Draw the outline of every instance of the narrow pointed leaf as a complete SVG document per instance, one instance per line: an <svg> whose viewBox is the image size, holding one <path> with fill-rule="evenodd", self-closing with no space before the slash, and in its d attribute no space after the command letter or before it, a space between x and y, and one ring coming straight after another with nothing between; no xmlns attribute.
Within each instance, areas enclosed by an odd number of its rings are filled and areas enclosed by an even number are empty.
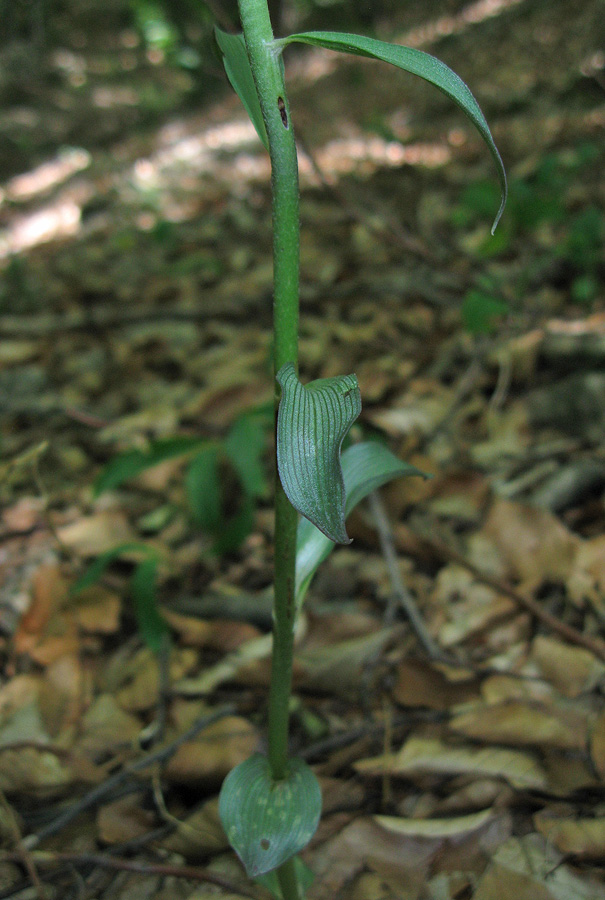
<svg viewBox="0 0 605 900"><path fill-rule="evenodd" d="M194 520L200 527L211 533L215 533L220 527L223 519L222 504L219 474L220 447L216 444L208 444L193 460L188 470L185 481L187 496L191 513Z"/></svg>
<svg viewBox="0 0 605 900"><path fill-rule="evenodd" d="M488 146L496 165L501 188L501 203L492 228L493 233L503 212L507 195L507 183L504 167L485 118L474 96L464 81L440 60L420 50L354 34L323 31L315 31L290 35L275 42L278 48L293 42L300 42L333 50L371 58L386 62L420 77L434 85L456 103L470 119Z"/></svg>
<svg viewBox="0 0 605 900"><path fill-rule="evenodd" d="M215 26L215 33L216 39L223 56L223 62L227 76L233 88L242 102L254 126L261 141L267 150L269 150L268 139L259 101L247 53L243 34L231 35Z"/></svg>
<svg viewBox="0 0 605 900"><path fill-rule="evenodd" d="M94 585L100 580L109 566L118 559L127 554L131 556L136 553L141 555L145 558L157 558L157 551L145 544L137 542L126 542L115 547L98 556L87 568L84 573L71 588L71 594L76 595Z"/></svg>
<svg viewBox="0 0 605 900"><path fill-rule="evenodd" d="M341 461L346 494L345 515L349 514L361 500L373 491L395 478L407 475L427 476L413 466L398 459L382 444L375 442L363 442L349 447L342 455ZM296 562L295 591L297 610L301 606L311 581L319 565L332 551L335 545L307 519L301 519L298 526Z"/></svg>
<svg viewBox="0 0 605 900"><path fill-rule="evenodd" d="M292 362L280 368L277 378L282 390L277 427L277 455L279 475L285 492L293 506L331 540L337 543L350 543L345 527L345 489L340 460L342 441L361 410L361 399L356 375L351 375L317 380L303 386L298 379Z"/></svg>
<svg viewBox="0 0 605 900"><path fill-rule="evenodd" d="M315 832L321 813L321 792L318 781L309 766L300 758L289 759L285 778L278 781L273 780L267 758L258 752L233 769L223 783L219 799L219 814L223 827L231 845L241 860L249 876L256 877L276 869L306 846Z"/></svg>
<svg viewBox="0 0 605 900"><path fill-rule="evenodd" d="M261 416L243 415L234 423L224 441L225 452L236 471L246 493L252 497L260 497L266 492L267 484L263 463L263 456L267 443L267 431Z"/></svg>
<svg viewBox="0 0 605 900"><path fill-rule="evenodd" d="M112 460L102 471L96 481L94 488L94 497L98 496L105 491L115 489L120 486L126 481L167 460L186 455L203 446L207 441L198 437L182 436L152 441L146 449L137 449L121 453Z"/></svg>
<svg viewBox="0 0 605 900"><path fill-rule="evenodd" d="M140 636L151 650L156 654L160 652L168 632L167 626L159 611L157 591L157 559L150 557L138 564L131 578L130 589L134 603L136 620Z"/></svg>

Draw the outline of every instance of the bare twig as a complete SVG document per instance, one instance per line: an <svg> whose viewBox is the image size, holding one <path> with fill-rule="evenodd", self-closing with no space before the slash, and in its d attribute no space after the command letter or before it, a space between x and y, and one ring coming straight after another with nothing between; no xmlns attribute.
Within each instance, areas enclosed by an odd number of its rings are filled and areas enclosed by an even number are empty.
<svg viewBox="0 0 605 900"><path fill-rule="evenodd" d="M189 729L169 744L147 754L121 770L90 791L76 803L71 806L47 825L40 829L37 834L28 835L21 843L24 848L30 850L38 846L41 841L63 829L84 811L96 806L101 802L119 786L132 776L155 764L164 762L170 758L181 745L191 740L205 728L217 720L233 713L234 709L233 705L226 705L208 715L201 718Z"/></svg>
<svg viewBox="0 0 605 900"><path fill-rule="evenodd" d="M36 891L39 900L47 900L47 894L38 874L35 863L30 852L22 845L22 834L17 820L13 810L3 792L0 790L0 804L5 811L7 820L17 848L15 854L17 861L21 862L27 873Z"/></svg>
<svg viewBox="0 0 605 900"><path fill-rule="evenodd" d="M179 866L127 859L99 853L54 853L37 851L32 854L38 867L68 864L75 866L94 866L149 875L169 876L210 883L223 888L233 893L250 897L256 900L265 896L248 885L235 883L215 873L199 867ZM20 861L21 858L17 852L9 851L0 851L0 861Z"/></svg>
<svg viewBox="0 0 605 900"><path fill-rule="evenodd" d="M382 552L387 566L395 602L388 605L386 617L392 621L396 610L396 606L400 606L404 611L421 644L431 659L439 659L442 655L441 650L428 632L412 596L405 586L402 580L391 528L382 502L377 492L372 492L369 496L369 504L378 534Z"/></svg>
<svg viewBox="0 0 605 900"><path fill-rule="evenodd" d="M571 643L581 646L587 649L600 659L605 662L605 643L598 639L586 635L555 617L534 600L517 591L508 583L484 573L461 554L438 539L410 529L415 536L430 546L433 551L443 558L456 563L464 567L478 580L500 593L509 597L549 628Z"/></svg>

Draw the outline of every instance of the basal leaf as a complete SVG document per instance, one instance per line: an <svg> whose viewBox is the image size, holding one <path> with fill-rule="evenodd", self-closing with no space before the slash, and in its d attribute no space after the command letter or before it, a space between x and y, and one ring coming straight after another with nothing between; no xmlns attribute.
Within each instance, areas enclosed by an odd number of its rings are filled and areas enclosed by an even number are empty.
<svg viewBox="0 0 605 900"><path fill-rule="evenodd" d="M219 799L219 814L223 827L231 845L241 860L249 876L256 877L276 869L306 846L315 832L321 815L321 791L314 773L301 758L288 760L286 777L278 781L273 780L267 758L258 752L233 769L223 783Z"/></svg>
<svg viewBox="0 0 605 900"><path fill-rule="evenodd" d="M355 34L323 31L315 31L290 35L275 41L275 47L283 47L292 42L299 42L387 62L397 67L420 77L434 85L456 103L470 119L481 135L488 146L496 164L501 188L501 203L492 228L493 233L503 212L507 195L507 184L505 170L488 125L478 103L467 85L445 64L431 55L419 50Z"/></svg>
<svg viewBox="0 0 605 900"><path fill-rule="evenodd" d="M349 514L360 501L373 491L395 478L407 475L419 475L426 477L420 470L398 459L382 444L375 442L364 442L350 446L342 455L341 461L346 495L345 516ZM315 572L320 564L332 551L334 544L307 519L301 519L298 524L295 587L296 605L299 610Z"/></svg>
<svg viewBox="0 0 605 900"><path fill-rule="evenodd" d="M137 449L119 454L103 469L94 486L94 497L98 496L105 491L115 489L128 480L135 477L148 469L165 461L191 452L202 446L206 442L198 437L182 436L181 437L162 439L151 442L146 449Z"/></svg>
<svg viewBox="0 0 605 900"><path fill-rule="evenodd" d="M223 62L227 76L233 88L242 102L254 126L261 141L267 150L269 150L267 134L245 45L243 34L234 35L228 34L215 26L215 33L216 39L223 56Z"/></svg>
<svg viewBox="0 0 605 900"><path fill-rule="evenodd" d="M331 540L338 543L350 543L345 527L345 491L340 459L342 441L361 410L361 399L356 375L351 375L317 380L303 386L298 379L292 363L286 363L276 377L283 391L278 411L277 434L277 456L279 475L285 492L293 506Z"/></svg>

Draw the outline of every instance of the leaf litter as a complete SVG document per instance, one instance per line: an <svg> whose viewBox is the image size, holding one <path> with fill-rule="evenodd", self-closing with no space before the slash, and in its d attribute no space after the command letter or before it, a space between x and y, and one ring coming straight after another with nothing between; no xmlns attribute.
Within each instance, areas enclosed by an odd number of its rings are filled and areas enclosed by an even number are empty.
<svg viewBox="0 0 605 900"><path fill-rule="evenodd" d="M306 381L356 370L364 403L361 425L380 430L394 452L435 478L394 482L382 494L400 567L440 655L427 657L402 613L386 618L393 591L371 515L362 505L346 521L353 548L333 555L319 573L298 626L292 747L315 767L324 788L326 814L304 859L317 875L309 897L559 900L603 897L605 740L603 635L605 582L602 368L605 354L602 263L591 264L585 219L573 232L575 218L592 203L603 215L602 102L584 62L594 41L593 3L580 12L561 0L547 12L517 4L514 29L506 5L492 19L464 28L455 16L447 49L470 83L480 86L511 172L511 205L491 245L481 210L492 202L473 139L427 95L411 119L406 103L420 94L411 84L403 107L394 107L392 79L354 63L291 90L300 127L326 177L322 185L302 153L303 263L301 351ZM147 896L179 898L269 896L247 883L228 849L215 812L218 786L230 767L262 746L270 648L266 620L236 605L233 595L264 603L271 578L271 520L262 497L242 547L221 559L187 514L183 463L171 461L95 500L91 489L102 462L176 434L215 440L253 405L271 401L267 166L258 153L231 151L189 170L149 135L128 134L121 153L133 163L143 155L159 174L156 212L115 162L102 206L78 236L43 244L11 259L0 311L3 448L0 524L0 620L4 674L0 690L0 865L8 897L35 871L49 897L64 896L72 878L61 869L63 855L99 897ZM160 553L159 596L173 640L164 657L140 646L128 584L137 554L117 559L98 584L76 597L69 591L94 556L129 542L148 542ZM107 182L107 161L96 150L60 198L93 197ZM239 113L227 103L177 126L200 149L204 129L228 127ZM417 29L429 16L401 10L401 29L415 28L420 45L438 51L440 39ZM487 293L498 327L476 321L471 291ZM451 159L431 171L410 163L433 143ZM358 120L339 133L353 84ZM20 215L36 201L19 198L13 183L9 194ZM395 171L381 133L404 155ZM4 241L22 234L3 211ZM578 299L593 281L592 308ZM563 218L544 199L558 197Z"/></svg>

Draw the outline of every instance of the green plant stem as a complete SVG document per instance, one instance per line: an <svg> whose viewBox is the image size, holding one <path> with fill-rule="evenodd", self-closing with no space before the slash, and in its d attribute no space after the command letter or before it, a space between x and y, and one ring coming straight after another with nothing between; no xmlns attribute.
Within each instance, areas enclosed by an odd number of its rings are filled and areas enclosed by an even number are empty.
<svg viewBox="0 0 605 900"><path fill-rule="evenodd" d="M293 858L283 864L277 871L279 885L283 896L287 900L293 899L296 900L300 897L299 887Z"/></svg>
<svg viewBox="0 0 605 900"><path fill-rule="evenodd" d="M238 0L245 42L267 132L271 162L273 230L274 294L274 358L275 374L286 362L292 362L297 370L298 356L299 281L299 195L297 154L281 60L273 45L273 34L266 0ZM273 654L269 706L269 762L273 778L280 781L287 775L289 711L292 677L295 606L295 575L296 541L298 515L287 499L276 471L275 482L275 549ZM293 860L289 860L277 870L283 900L299 900L300 896Z"/></svg>

